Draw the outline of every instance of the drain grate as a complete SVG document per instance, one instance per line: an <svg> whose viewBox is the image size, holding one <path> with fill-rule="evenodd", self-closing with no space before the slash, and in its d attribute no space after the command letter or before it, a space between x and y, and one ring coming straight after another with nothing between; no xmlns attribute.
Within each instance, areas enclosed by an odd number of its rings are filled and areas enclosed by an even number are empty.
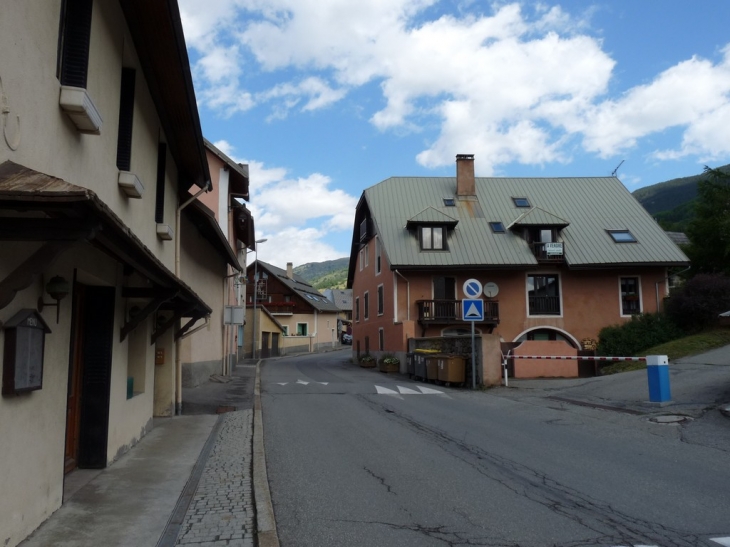
<svg viewBox="0 0 730 547"><path fill-rule="evenodd" d="M688 416L676 415L663 415L661 416L656 416L648 419L650 422L655 423L662 425L678 425L690 422L694 419Z"/></svg>

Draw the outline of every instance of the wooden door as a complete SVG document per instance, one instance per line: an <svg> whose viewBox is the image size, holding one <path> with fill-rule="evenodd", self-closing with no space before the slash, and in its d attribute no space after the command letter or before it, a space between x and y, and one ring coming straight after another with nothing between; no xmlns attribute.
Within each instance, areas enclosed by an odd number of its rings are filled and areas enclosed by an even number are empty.
<svg viewBox="0 0 730 547"><path fill-rule="evenodd" d="M72 345L70 353L67 398L66 438L64 472L68 473L77 468L79 441L81 388L82 362L81 353L83 346L83 330L81 326L83 322L82 316L84 292L83 286L76 284L74 288L72 316Z"/></svg>

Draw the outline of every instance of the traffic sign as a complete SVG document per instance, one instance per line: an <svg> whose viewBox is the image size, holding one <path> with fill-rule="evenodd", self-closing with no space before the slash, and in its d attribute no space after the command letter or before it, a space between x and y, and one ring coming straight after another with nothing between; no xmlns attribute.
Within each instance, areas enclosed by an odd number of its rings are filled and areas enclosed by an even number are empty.
<svg viewBox="0 0 730 547"><path fill-rule="evenodd" d="M462 299L462 321L484 321L484 302L480 299Z"/></svg>
<svg viewBox="0 0 730 547"><path fill-rule="evenodd" d="M465 295L469 298L475 298L481 295L482 289L482 284L477 280L472 278L466 281L463 286L463 291Z"/></svg>

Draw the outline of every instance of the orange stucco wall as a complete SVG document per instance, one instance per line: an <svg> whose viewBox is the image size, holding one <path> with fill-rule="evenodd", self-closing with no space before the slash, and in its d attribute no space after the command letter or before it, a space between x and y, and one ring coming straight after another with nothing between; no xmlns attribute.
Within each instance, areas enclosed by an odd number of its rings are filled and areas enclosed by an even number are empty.
<svg viewBox="0 0 730 547"><path fill-rule="evenodd" d="M514 378L554 377L578 377L578 360L540 360L514 359ZM547 356L577 356L577 349L562 341L532 341L526 340L513 350L514 355Z"/></svg>

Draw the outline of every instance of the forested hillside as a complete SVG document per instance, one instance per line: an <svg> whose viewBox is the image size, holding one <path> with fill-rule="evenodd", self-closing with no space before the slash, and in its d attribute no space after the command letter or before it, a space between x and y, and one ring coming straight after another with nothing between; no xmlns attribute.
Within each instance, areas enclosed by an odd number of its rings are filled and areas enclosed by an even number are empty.
<svg viewBox="0 0 730 547"><path fill-rule="evenodd" d="M339 259L315 263L309 263L299 266L293 269L293 273L301 276L316 288L321 289L333 288L342 289L346 288L347 274L349 259L347 256Z"/></svg>

